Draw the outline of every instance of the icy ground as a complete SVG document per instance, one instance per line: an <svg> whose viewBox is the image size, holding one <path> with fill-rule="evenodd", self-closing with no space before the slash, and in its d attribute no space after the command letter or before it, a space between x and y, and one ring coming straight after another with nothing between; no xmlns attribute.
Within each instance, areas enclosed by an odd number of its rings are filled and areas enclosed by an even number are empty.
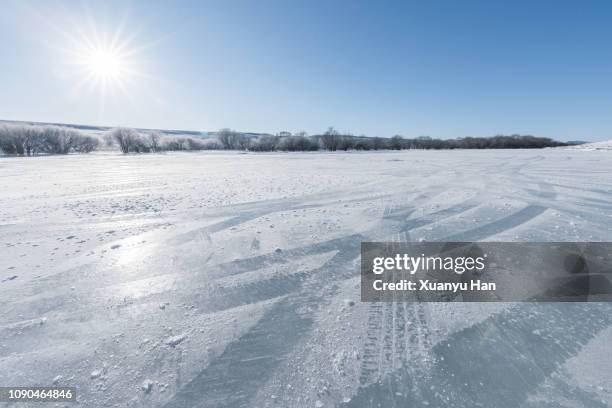
<svg viewBox="0 0 612 408"><path fill-rule="evenodd" d="M125 156L110 153L77 157L0 158L0 385L77 386L79 407L606 407L612 405L612 304L442 304L398 303L368 304L359 302L359 245L362 240L612 241L612 152L549 149L525 151L420 151L338 154L180 154Z"/></svg>

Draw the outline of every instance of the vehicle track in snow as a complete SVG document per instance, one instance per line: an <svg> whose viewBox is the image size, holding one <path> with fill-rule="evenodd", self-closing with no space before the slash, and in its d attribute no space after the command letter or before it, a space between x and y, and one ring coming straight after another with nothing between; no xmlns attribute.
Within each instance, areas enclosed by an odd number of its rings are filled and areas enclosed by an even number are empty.
<svg viewBox="0 0 612 408"><path fill-rule="evenodd" d="M612 307L608 304L583 305L563 304L536 305L520 304L456 334L434 347L427 333L432 325L427 320L422 303L407 302L399 299L393 302L378 303L371 306L368 318L368 336L360 380L362 387L351 401L341 405L348 407L381 406L389 407L404 406L462 407L487 406L493 403L497 406L518 407L525 403L528 396L562 364L580 351L582 347L598 333L612 324L610 314ZM522 225L542 214L549 208L536 204L530 204L517 212L484 225L445 237L439 241L476 241L486 239ZM546 181L530 178L530 182L536 184L537 190L525 190L536 199L556 200L557 195L553 186ZM397 349L399 356L405 363L398 367L388 356L388 344L406 339L410 339L406 346ZM574 389L576 401L589 406L602 406L599 400L581 390ZM397 320L402 327L411 327L411 337L395 330ZM398 315L392 311L403 307L418 312ZM544 317L555 326L547 327L539 318ZM459 206L444 211L453 213Z"/></svg>

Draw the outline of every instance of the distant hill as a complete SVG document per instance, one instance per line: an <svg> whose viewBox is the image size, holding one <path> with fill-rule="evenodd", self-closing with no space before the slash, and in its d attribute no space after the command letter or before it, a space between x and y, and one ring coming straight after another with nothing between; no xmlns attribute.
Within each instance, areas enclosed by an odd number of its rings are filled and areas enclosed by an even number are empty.
<svg viewBox="0 0 612 408"><path fill-rule="evenodd" d="M253 139L259 138L265 136L273 136L270 134L264 133L244 132L236 132L238 133L245 137ZM210 132L206 132L209 138L210 137L216 137L216 135L220 132L214 131Z"/></svg>
<svg viewBox="0 0 612 408"><path fill-rule="evenodd" d="M75 129L87 133L102 133L114 128L107 126L98 126L75 124L44 122L13 121L7 120L0 120L0 123L27 125L58 126ZM162 134L178 136L190 136L194 137L207 138L211 137L215 132L181 130L176 130L139 128L135 128L136 131L149 132L154 131Z"/></svg>

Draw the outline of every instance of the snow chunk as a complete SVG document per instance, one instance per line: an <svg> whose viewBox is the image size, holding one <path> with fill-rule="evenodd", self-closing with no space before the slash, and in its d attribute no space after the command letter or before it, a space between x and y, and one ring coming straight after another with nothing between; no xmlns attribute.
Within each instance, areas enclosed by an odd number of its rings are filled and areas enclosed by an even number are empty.
<svg viewBox="0 0 612 408"><path fill-rule="evenodd" d="M169 338L165 340L165 344L166 344L172 347L175 347L182 342L187 338L187 335L185 334L179 334L181 335L174 336Z"/></svg>
<svg viewBox="0 0 612 408"><path fill-rule="evenodd" d="M145 392L146 393L150 393L152 389L154 384L153 381L149 380L150 379L145 379L141 385L141 390Z"/></svg>

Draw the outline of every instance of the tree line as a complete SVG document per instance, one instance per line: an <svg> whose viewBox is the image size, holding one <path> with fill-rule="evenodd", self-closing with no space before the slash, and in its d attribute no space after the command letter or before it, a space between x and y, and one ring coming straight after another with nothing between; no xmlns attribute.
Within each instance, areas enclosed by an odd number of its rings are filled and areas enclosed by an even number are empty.
<svg viewBox="0 0 612 408"><path fill-rule="evenodd" d="M0 125L0 150L6 154L13 155L30 156L42 154L67 154L72 152L83 153L88 153L95 150L99 146L100 140L96 137L83 134L78 131L64 127L52 126L8 125Z"/></svg>
<svg viewBox="0 0 612 408"><path fill-rule="evenodd" d="M452 139L436 139L426 136L414 138L407 138L397 135L390 138L359 136L348 134L342 134L331 127L322 134L309 136L304 132L293 134L286 132L281 132L275 136L269 135L264 135L257 138L250 138L240 133L227 129L217 132L217 138L223 150L279 151L308 151L325 150L330 151L367 150L452 149L502 149L535 148L566 146L567 144L549 138L526 135L499 135L491 137L468 137Z"/></svg>
<svg viewBox="0 0 612 408"><path fill-rule="evenodd" d="M359 136L340 133L331 126L325 133L308 136L305 132L294 133L281 132L276 135L249 135L229 129L222 129L209 138L190 136L167 135L156 131L140 131L129 128L115 128L100 136L86 134L74 129L56 126L26 125L6 125L0 125L0 148L5 154L27 156L48 154L88 153L97 149L102 145L108 148L117 148L124 153L150 153L170 151L217 150L235 150L259 152L285 151L292 152L303 151L396 150L419 149L505 149L553 147L568 145L548 138L525 135L499 135L491 137L468 137L452 139L436 139L425 136L414 138L407 138L397 135L390 138Z"/></svg>

